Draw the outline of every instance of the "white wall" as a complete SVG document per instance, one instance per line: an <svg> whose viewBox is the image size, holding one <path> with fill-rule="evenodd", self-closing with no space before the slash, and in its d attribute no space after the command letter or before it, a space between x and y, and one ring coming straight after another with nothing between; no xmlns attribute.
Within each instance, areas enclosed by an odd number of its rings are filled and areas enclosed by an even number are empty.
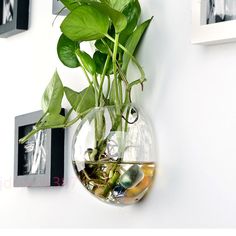
<svg viewBox="0 0 236 236"><path fill-rule="evenodd" d="M142 0L144 19L154 14L155 18L146 36L139 57L147 73L149 80L145 87L145 91L140 101L150 116L157 134L159 146L159 174L152 191L143 202L135 206L123 208L117 208L103 204L88 194L77 180L73 172L68 149L66 164L66 185L61 188L12 188L14 136L14 116L40 109L41 95L56 67L57 67L65 84L81 88L83 84L77 70L71 71L61 66L56 57L56 42L59 35L58 27L61 19L52 27L51 0L33 0L32 7L31 27L29 31L7 39L0 39L0 78L1 84L0 97L1 117L0 115L1 131L0 139L1 147L0 183L0 226L5 227L129 227L211 227L220 226L225 227L236 226L235 216L236 210L236 173L235 169L236 163L236 68L236 43L204 47L191 45L190 41L191 33L191 0ZM73 131L69 129L67 146L70 147L70 141Z"/></svg>

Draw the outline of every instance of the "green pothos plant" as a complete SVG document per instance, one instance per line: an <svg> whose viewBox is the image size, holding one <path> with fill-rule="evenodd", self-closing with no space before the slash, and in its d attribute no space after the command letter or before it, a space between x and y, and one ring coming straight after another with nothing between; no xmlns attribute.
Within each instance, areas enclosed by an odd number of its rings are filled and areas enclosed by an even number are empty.
<svg viewBox="0 0 236 236"><path fill-rule="evenodd" d="M57 72L53 76L42 97L42 103L43 115L29 134L20 140L20 144L26 142L28 139L39 131L51 128L66 128L72 125L89 113L95 107L101 107L115 105L117 118L114 126L119 127L119 119L123 111L122 110L126 105L132 102L131 93L132 87L139 85L143 90L143 84L146 80L144 71L135 57L135 53L139 45L143 35L151 22L152 18L140 24L141 7L138 0L60 0L70 12L63 21L60 27L62 33L58 41L57 50L59 59L64 65L70 68L80 67L84 73L88 83L87 87L81 91L75 91L68 87L64 87ZM131 80L127 76L127 72L130 61L134 63L138 69L140 76L136 79ZM81 42L90 42L94 44L95 49L92 56L87 52L82 50ZM61 114L62 99L65 96L71 106L71 108L65 116ZM77 114L75 118L70 118L73 111Z"/></svg>

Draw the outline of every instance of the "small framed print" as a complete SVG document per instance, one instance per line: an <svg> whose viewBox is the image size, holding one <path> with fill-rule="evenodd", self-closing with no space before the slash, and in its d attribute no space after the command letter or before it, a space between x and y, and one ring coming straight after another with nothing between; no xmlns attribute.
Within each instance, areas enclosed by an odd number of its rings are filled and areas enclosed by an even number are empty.
<svg viewBox="0 0 236 236"><path fill-rule="evenodd" d="M1 38L5 38L13 35L19 33L28 29L29 17L29 0L0 0L0 36Z"/></svg>
<svg viewBox="0 0 236 236"><path fill-rule="evenodd" d="M211 44L224 43L229 42L236 41L236 0L192 0L192 28L193 26L192 33L192 44Z"/></svg>
<svg viewBox="0 0 236 236"><path fill-rule="evenodd" d="M19 143L19 139L23 138L26 135L34 128L35 123L39 120L42 115L42 111L39 111L15 117L15 145L14 168L14 187L38 187L61 186L63 185L64 173L64 129L52 129L44 130L39 132L29 139L26 143L22 144ZM64 110L60 113L64 115L65 111Z"/></svg>
<svg viewBox="0 0 236 236"><path fill-rule="evenodd" d="M52 4L53 2L52 11L53 15L60 15L65 16L69 13L68 9L65 8L63 4L62 4L60 0L53 0Z"/></svg>

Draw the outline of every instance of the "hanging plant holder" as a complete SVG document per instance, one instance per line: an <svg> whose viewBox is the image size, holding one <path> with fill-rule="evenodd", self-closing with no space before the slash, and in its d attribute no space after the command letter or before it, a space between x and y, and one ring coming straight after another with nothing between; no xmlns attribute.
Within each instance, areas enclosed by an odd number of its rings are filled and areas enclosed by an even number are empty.
<svg viewBox="0 0 236 236"><path fill-rule="evenodd" d="M153 138L150 125L140 109L134 108L134 105L130 104L124 107L120 108L113 106L94 108L91 112L82 119L74 135L72 150L72 162L76 173L83 186L90 192L99 199L111 204L122 205L129 205L140 201L144 196L151 186L154 178L156 163L155 153L153 149Z"/></svg>

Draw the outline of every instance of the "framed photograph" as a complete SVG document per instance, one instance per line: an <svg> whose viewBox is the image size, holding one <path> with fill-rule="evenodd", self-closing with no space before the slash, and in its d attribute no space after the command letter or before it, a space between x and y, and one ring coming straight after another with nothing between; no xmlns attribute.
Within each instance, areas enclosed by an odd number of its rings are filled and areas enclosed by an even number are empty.
<svg viewBox="0 0 236 236"><path fill-rule="evenodd" d="M213 44L231 42L236 40L236 0L192 0L192 27L193 25L192 34L192 44Z"/></svg>
<svg viewBox="0 0 236 236"><path fill-rule="evenodd" d="M35 123L39 120L42 115L42 111L39 111L15 117L15 144L14 167L14 187L38 187L61 186L63 185L64 173L64 129L50 129L39 132L29 139L26 143L22 144L19 143L19 139L23 137L29 133L34 127ZM64 114L64 108L61 114Z"/></svg>
<svg viewBox="0 0 236 236"><path fill-rule="evenodd" d="M69 13L68 9L64 8L64 5L58 0L53 0L52 13L55 15L60 15L65 16Z"/></svg>
<svg viewBox="0 0 236 236"><path fill-rule="evenodd" d="M19 33L28 29L29 17L29 0L0 0L0 37L4 38Z"/></svg>

